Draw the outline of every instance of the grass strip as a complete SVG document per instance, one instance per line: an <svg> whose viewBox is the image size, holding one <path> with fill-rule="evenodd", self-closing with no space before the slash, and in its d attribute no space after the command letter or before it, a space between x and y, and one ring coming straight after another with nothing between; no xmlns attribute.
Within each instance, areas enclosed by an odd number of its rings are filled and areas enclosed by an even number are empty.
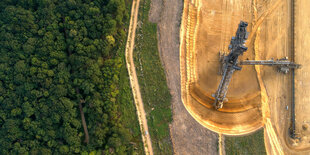
<svg viewBox="0 0 310 155"><path fill-rule="evenodd" d="M172 120L171 105L171 96L167 85L165 73L160 60L157 43L157 25L148 21L148 14L150 7L150 0L141 0L140 3L137 32L136 33L136 37L134 53L134 59L141 92L142 98L144 103L144 107L147 114L147 117L149 129L149 133L151 137L154 154L172 154L172 144L170 138L169 128L169 124Z"/></svg>
<svg viewBox="0 0 310 155"><path fill-rule="evenodd" d="M254 133L250 135L238 137L232 137L226 136L225 139L225 150L227 155L265 155L266 153L266 151L264 141L264 132L262 128L261 130L257 131Z"/></svg>

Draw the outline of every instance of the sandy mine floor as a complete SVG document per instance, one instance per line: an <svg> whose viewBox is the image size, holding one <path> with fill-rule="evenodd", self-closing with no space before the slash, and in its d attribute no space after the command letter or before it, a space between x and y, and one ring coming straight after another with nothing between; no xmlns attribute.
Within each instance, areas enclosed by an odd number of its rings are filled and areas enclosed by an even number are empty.
<svg viewBox="0 0 310 155"><path fill-rule="evenodd" d="M309 12L310 0L300 0L296 2L295 27L295 50L296 52L295 57L295 61L299 63L303 64L303 68L296 71L296 79L295 83L296 91L296 128L298 136L301 137L301 145L296 146L300 149L310 149L310 113L309 115L310 109L310 78L309 80L310 74L310 62L309 64L310 56L309 52L310 43L309 45L310 35L310 10Z"/></svg>
<svg viewBox="0 0 310 155"><path fill-rule="evenodd" d="M180 38L180 54L181 88L182 101L189 112L200 124L211 130L228 135L241 135L248 134L262 127L265 129L266 150L271 154L309 154L310 131L310 115L306 112L310 110L309 97L310 86L309 79L309 64L310 56L307 51L310 37L309 25L310 11L306 9L310 6L310 0L296 0L293 5L292 0L184 0L184 6ZM292 96L292 74L285 75L276 71L276 69L268 66L244 66L242 71L236 71L232 79L227 96L228 101L220 111L214 110L212 106L213 100L211 94L215 93L221 78L218 74L219 62L219 51L228 52L227 48L241 19L249 23L248 29L250 36L246 44L249 49L240 59L248 59L263 60L272 58L277 59L287 57L291 60L295 54L295 61L303 65L302 69L296 71L295 77L296 117L296 129L299 140L293 140L289 138L288 131L290 124L290 111ZM296 31L292 32L291 22L294 17ZM292 7L295 7L295 14L291 13ZM295 40L291 39L295 33ZM295 48L291 45L295 42Z"/></svg>
<svg viewBox="0 0 310 155"><path fill-rule="evenodd" d="M229 88L227 97L229 101L224 106L220 111L215 110L212 105L214 101L211 95L214 94L219 84L221 77L218 73L219 69L219 51L228 52L227 48L230 42L231 37L234 36L240 20L249 21L249 26L248 31L252 31L253 24L255 19L252 15L254 9L251 1L245 0L233 1L213 0L215 1L204 0L199 1L185 1L181 32L181 49L180 53L181 65L181 76L182 96L183 102L190 113L195 118L204 126L216 132L223 133L229 135L241 135L248 134L255 131L263 126L263 122L261 108L261 101L260 88L257 77L256 72L254 67L244 67L242 72L236 72L233 77ZM249 50L241 57L244 58L254 59L253 42L248 44Z"/></svg>
<svg viewBox="0 0 310 155"><path fill-rule="evenodd" d="M296 108L295 112L296 120L296 134L299 139L295 140L290 139L288 132L291 124L290 119L291 115L292 87L292 76L284 76L279 73L274 73L274 68L266 67L261 67L261 77L267 93L270 115L270 125L267 120L265 127L265 138L270 140L266 146L271 144L273 142L278 143L278 146L273 146L285 154L309 154L310 142L310 134L309 129L303 129L310 125L310 115L306 112L310 110L309 99L309 93L310 89L309 80L309 74L310 67L308 63L310 56L308 52L306 52L309 46L305 41L310 38L309 24L310 12L307 6L310 6L310 1L306 0L296 0L292 6L292 1L283 1L275 9L264 21L260 27L260 32L257 36L258 39L257 44L258 51L260 53L260 59L280 58L286 56L290 58L294 55L296 63L302 64L302 68L295 71L295 81L293 82L295 86L295 104ZM295 21L294 26L296 31L292 32L291 23L293 16ZM291 12L292 7L295 7L295 13L294 16ZM270 148L268 152L276 149L269 146L266 149ZM275 138L269 138L274 136L278 138L277 142L275 142ZM273 134L268 126L272 126ZM293 32L295 36L295 40L292 39ZM296 47L292 47L293 41ZM286 110L286 106L288 106L288 110Z"/></svg>

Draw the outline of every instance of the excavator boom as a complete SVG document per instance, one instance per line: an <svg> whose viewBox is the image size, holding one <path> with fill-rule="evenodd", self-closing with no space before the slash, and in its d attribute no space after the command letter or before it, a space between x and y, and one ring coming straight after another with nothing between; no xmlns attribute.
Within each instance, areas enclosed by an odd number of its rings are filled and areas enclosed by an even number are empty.
<svg viewBox="0 0 310 155"><path fill-rule="evenodd" d="M223 65L222 63L223 69L222 78L218 88L215 94L213 95L215 99L214 106L217 110L218 109L222 108L223 104L224 100L225 101L228 88L230 82L233 74L235 70L242 70L240 69L242 68L237 65L238 61L238 57L244 53L247 49L244 44L249 34L246 29L248 25L248 23L241 21L238 27L235 37L232 37L231 42L229 46L230 53L226 56L224 56L223 61Z"/></svg>

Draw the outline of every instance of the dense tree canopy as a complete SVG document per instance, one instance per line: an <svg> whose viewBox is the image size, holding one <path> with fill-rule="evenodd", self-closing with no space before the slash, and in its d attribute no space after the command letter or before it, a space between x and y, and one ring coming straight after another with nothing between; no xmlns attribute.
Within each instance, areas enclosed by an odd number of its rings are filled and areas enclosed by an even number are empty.
<svg viewBox="0 0 310 155"><path fill-rule="evenodd" d="M124 23L129 19L124 0L0 0L0 7L0 142L0 154L49 154L53 153L58 154L89 153L93 151L102 151L108 154L113 153L119 154L132 152L133 148L129 145L130 135L127 129L123 127L119 121L118 107L116 100L118 93L119 74L122 60L116 51L125 38ZM85 135L79 109L81 103L89 135L89 142L84 141Z"/></svg>

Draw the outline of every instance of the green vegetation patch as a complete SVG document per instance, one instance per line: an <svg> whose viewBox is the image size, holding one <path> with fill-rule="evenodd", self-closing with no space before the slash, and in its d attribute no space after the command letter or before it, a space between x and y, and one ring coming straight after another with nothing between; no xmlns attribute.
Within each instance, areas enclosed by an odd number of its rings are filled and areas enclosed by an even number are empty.
<svg viewBox="0 0 310 155"><path fill-rule="evenodd" d="M140 154L138 155L144 154L144 150L143 145L138 118L137 118L135 105L133 102L133 98L131 90L128 72L126 66L125 59L125 55L124 51L125 51L124 45L120 50L121 55L123 58L123 64L121 68L120 75L120 79L119 88L120 88L118 100L118 104L120 105L119 109L122 115L121 116L121 122L124 127L130 130L130 133L132 137L130 140L130 143L133 147L135 151L133 152L138 154Z"/></svg>
<svg viewBox="0 0 310 155"><path fill-rule="evenodd" d="M148 21L148 14L150 7L150 0L141 0L140 3L138 25L136 34L136 38L134 54L134 59L136 67L140 87L145 109L146 110L149 128L149 132L152 139L154 154L172 154L172 146L169 133L169 124L172 120L171 105L171 96L169 90L167 86L165 73L160 60L157 44L157 25L152 23Z"/></svg>
<svg viewBox="0 0 310 155"><path fill-rule="evenodd" d="M262 155L266 154L265 146L264 141L264 133L263 129L260 130L250 135L239 137L230 137L226 136L225 139L225 150L227 155Z"/></svg>
<svg viewBox="0 0 310 155"><path fill-rule="evenodd" d="M0 5L0 145L0 154L80 154L141 154L143 150L138 123L130 90L129 83L124 61L124 48L126 40L126 29L129 19L129 11L130 2L125 0L18 0L1 0Z"/></svg>

